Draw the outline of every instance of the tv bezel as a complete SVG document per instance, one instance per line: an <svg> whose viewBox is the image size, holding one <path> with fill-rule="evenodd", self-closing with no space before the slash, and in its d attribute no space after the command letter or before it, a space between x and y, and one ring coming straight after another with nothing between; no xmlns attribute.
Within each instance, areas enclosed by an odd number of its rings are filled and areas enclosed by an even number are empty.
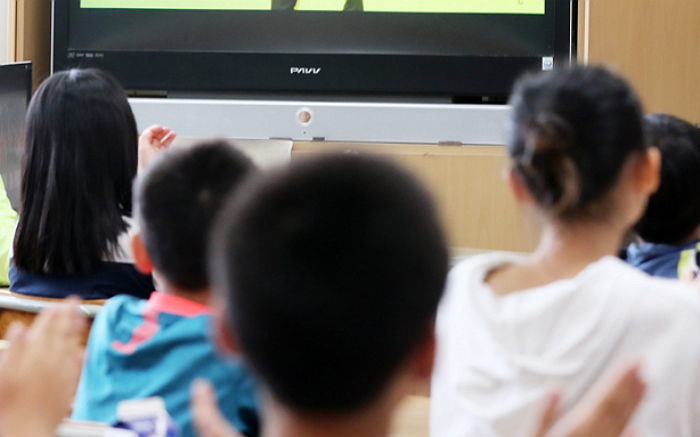
<svg viewBox="0 0 700 437"><path fill-rule="evenodd" d="M162 96L173 95L195 95L199 93L210 96L214 93L224 96L239 96L247 94L258 96L270 94L278 97L287 95L360 97L369 96L449 99L454 102L504 102L511 90L514 78L524 71L542 69L542 59L537 57L490 56L441 56L419 55L247 53L195 52L144 52L112 51L107 58L69 58L69 9L71 0L52 0L52 72L74 67L96 67L112 72L132 95L139 94ZM576 60L577 42L578 0L553 0L555 4L555 69ZM320 68L323 74L315 75L291 75L290 68L295 66ZM389 71L402 71L401 75L386 79ZM191 68L194 64L204 68Z"/></svg>

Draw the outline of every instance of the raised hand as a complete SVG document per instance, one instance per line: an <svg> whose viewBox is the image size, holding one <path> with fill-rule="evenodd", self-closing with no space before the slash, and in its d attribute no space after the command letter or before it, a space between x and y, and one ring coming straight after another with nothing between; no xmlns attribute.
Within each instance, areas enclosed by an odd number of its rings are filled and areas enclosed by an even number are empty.
<svg viewBox="0 0 700 437"><path fill-rule="evenodd" d="M167 127L159 125L153 125L144 130L139 138L138 147L138 167L139 171L144 169L158 156L166 149L170 146L177 136L174 131Z"/></svg>

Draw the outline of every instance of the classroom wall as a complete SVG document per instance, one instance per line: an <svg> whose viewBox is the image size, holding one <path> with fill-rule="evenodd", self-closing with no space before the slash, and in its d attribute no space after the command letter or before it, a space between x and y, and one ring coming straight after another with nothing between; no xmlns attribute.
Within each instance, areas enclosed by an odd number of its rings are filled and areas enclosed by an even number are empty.
<svg viewBox="0 0 700 437"><path fill-rule="evenodd" d="M528 251L536 244L537 229L533 220L517 206L503 177L508 165L505 148L501 146L445 146L423 145L296 142L292 151L293 159L302 159L307 156L316 155L338 150L380 154L406 167L423 182L433 195L444 225L450 244L458 255L484 250Z"/></svg>
<svg viewBox="0 0 700 437"><path fill-rule="evenodd" d="M582 9L584 13L582 32L584 44L581 48L581 58L588 62L605 64L613 67L626 76L639 91L648 112L668 112L688 119L696 123L700 122L700 48L700 0L582 0Z"/></svg>
<svg viewBox="0 0 700 437"><path fill-rule="evenodd" d="M51 15L51 0L3 0L13 2L16 14L15 61L32 61L34 85L36 86L49 75L50 69Z"/></svg>

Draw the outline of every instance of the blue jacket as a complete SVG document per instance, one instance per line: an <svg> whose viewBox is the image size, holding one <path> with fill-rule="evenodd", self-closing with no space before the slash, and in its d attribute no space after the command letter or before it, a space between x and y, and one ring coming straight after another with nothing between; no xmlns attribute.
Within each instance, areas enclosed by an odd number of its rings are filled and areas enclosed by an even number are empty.
<svg viewBox="0 0 700 437"><path fill-rule="evenodd" d="M87 356L74 407L73 419L111 423L115 423L117 405L120 401L158 396L164 399L168 411L180 428L182 437L195 436L190 409L191 384L199 378L209 380L215 388L220 406L225 417L244 435L257 437L259 429L254 381L240 362L227 360L218 355L210 338L211 312L210 308L180 297L154 292L148 301L128 296L119 296L111 299L99 313L93 325L88 343Z"/></svg>
<svg viewBox="0 0 700 437"><path fill-rule="evenodd" d="M626 252L626 261L630 264L640 269L653 276L677 279L690 267L694 264L694 257L700 249L700 240L679 246L675 246L649 243L633 244L629 246Z"/></svg>

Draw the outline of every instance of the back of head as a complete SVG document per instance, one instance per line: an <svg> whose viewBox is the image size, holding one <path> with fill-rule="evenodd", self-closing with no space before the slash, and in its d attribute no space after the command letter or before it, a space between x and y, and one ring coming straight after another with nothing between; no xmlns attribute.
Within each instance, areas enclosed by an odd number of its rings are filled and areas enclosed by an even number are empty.
<svg viewBox="0 0 700 437"><path fill-rule="evenodd" d="M143 240L154 267L173 285L182 289L199 290L209 286L206 264L206 248L213 221L220 212L225 201L244 179L254 172L254 166L248 158L228 143L222 141L199 144L185 150L172 150L139 177L135 186L136 214Z"/></svg>
<svg viewBox="0 0 700 437"><path fill-rule="evenodd" d="M22 186L22 207L15 241L14 262L20 269L33 273L80 274L91 270L117 249L118 236L127 228L123 217L131 214L131 185L137 169L137 133L135 120L124 92L116 80L106 73L96 70L71 70L54 74L42 84L31 101L27 116L26 147Z"/></svg>
<svg viewBox="0 0 700 437"><path fill-rule="evenodd" d="M657 114L646 117L646 125L651 146L658 147L662 155L662 166L661 183L658 191L651 197L645 213L635 229L642 238L649 242L674 245L685 243L700 226L700 203L697 199L700 188L700 128L673 116L662 114Z"/></svg>
<svg viewBox="0 0 700 437"><path fill-rule="evenodd" d="M379 395L409 356L429 334L444 285L448 263L445 243L430 197L415 179L392 164L376 158L353 155L331 155L295 164L290 168L265 176L251 185L227 208L214 232L211 263L214 285L226 301L226 320L253 368L276 399L292 410L317 413L347 413L366 407Z"/></svg>
<svg viewBox="0 0 700 437"><path fill-rule="evenodd" d="M620 177L628 157L646 148L642 119L642 107L636 94L623 78L603 68L578 66L572 68L526 76L516 84L511 102L513 108L512 123L512 137L508 145L513 164L539 207L561 220L588 219L604 213L605 207L601 203Z"/></svg>

